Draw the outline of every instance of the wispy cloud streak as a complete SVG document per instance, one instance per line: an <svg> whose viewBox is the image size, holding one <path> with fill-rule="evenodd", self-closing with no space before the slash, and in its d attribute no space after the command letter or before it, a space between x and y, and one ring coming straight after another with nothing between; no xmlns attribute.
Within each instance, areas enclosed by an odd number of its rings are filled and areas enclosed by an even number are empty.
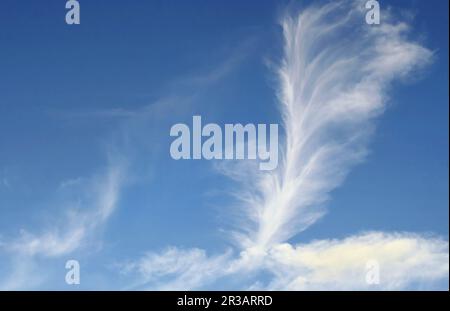
<svg viewBox="0 0 450 311"><path fill-rule="evenodd" d="M18 237L5 238L0 236L0 255L7 254L10 261L9 272L0 283L0 290L19 290L35 288L45 282L47 276L43 266L37 266L40 259L53 259L62 257L84 249L92 243L99 229L105 224L116 208L121 189L124 183L126 169L124 163L114 162L109 165L105 173L82 181L63 183L62 189L67 192L73 186L79 200L75 201L66 201L61 203L65 208L65 213L56 218L55 222L38 232L31 232L22 228ZM41 273L35 273L36 269L41 269Z"/></svg>
<svg viewBox="0 0 450 311"><path fill-rule="evenodd" d="M170 247L160 253L149 252L137 261L132 261L122 265L121 270L124 274L138 273L138 280L132 285L132 289L164 290L192 290L206 285L210 282L230 273L229 267L231 256L231 251L213 257L209 257L204 250L195 248L191 249L181 249L174 247Z"/></svg>
<svg viewBox="0 0 450 311"><path fill-rule="evenodd" d="M109 168L105 175L99 178L95 178L88 183L82 194L85 198L84 202L75 204L76 208L71 208L73 203L67 203L69 208L65 217L57 224L52 228L48 228L43 232L39 234L30 233L22 229L20 237L4 243L3 247L6 251L18 254L22 256L33 256L54 257L70 253L75 250L81 247L83 242L101 225L105 223L114 210L118 199L120 187L123 180L123 169L118 166L114 166Z"/></svg>
<svg viewBox="0 0 450 311"><path fill-rule="evenodd" d="M405 77L431 60L433 52L407 38L408 25L401 22L392 22L385 14L382 25L373 27L364 23L364 13L360 8L361 2L333 2L320 7L308 7L296 15L288 13L281 21L284 37L284 56L277 71L280 80L279 103L285 135L280 164L277 170L267 174L247 170L241 175L242 168L232 174L245 184L237 194L242 200L242 208L248 221L234 236L244 249L253 247L263 249L285 241L304 230L324 214L323 204L328 198L328 194L341 183L351 167L362 160L367 153L366 146L373 127L372 120L384 110L387 98L386 93L390 83L395 79Z"/></svg>

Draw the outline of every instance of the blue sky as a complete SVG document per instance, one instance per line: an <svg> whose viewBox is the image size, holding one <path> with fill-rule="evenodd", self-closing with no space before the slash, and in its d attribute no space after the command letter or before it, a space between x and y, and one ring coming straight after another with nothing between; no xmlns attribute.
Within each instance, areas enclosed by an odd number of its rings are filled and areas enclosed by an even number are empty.
<svg viewBox="0 0 450 311"><path fill-rule="evenodd" d="M238 227L230 193L237 184L216 171L211 161L174 161L169 154L171 125L181 122L189 123L194 115L202 115L205 122L226 123L281 123L277 94L279 85L276 69L283 55L283 35L278 22L284 12L302 12L311 2L291 3L275 1L173 1L81 1L81 24L69 26L64 23L64 1L26 1L6 0L1 3L0 21L0 288L47 289L133 289L138 274L144 269L138 265L146 252L164 257L164 250L171 245L176 249L172 257L184 256L181 250L205 260L205 266L229 248L235 257L244 250L231 240L229 231ZM367 143L368 155L350 170L344 182L331 190L329 200L322 205L327 213L305 230L289 237L286 243L306 245L314 240L341 239L367 232L406 232L420 235L420 239L438 239L447 243L447 279L448 275L448 131L448 1L379 1L383 9L392 6L393 14L408 21L411 28L408 38L433 52L432 60L421 70L390 83L384 113L370 122L377 128ZM264 284L273 272L248 272L255 279L238 280L231 276L186 288L216 289L224 288L241 289ZM71 227L84 229L83 238L68 250L54 251L61 241L48 245L48 231L63 240L72 234ZM82 283L77 287L66 286L64 265L67 259L80 260ZM448 280L430 284L406 284L403 288L448 288ZM165 282L150 274L144 283L155 289ZM113 201L104 220L95 213L109 199ZM21 246L30 246L28 239L34 240L41 249L23 253ZM23 268L15 264L18 258L24 262ZM199 256L193 249L205 250Z"/></svg>

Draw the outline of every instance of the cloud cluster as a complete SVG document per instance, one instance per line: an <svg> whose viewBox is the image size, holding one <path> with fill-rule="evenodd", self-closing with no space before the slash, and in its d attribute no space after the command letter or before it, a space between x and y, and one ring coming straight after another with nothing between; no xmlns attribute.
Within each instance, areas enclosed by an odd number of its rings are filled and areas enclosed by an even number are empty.
<svg viewBox="0 0 450 311"><path fill-rule="evenodd" d="M278 168L272 172L262 172L252 163L242 162L220 170L239 184L235 193L241 213L231 236L239 247L211 257L202 249L185 249L170 247L160 252L147 252L143 257L121 264L121 272L134 277L129 289L185 290L202 289L213 283L229 279L237 280L242 285L230 289L309 290L338 289L403 289L431 285L448 279L449 261L448 241L435 237L412 233L371 232L353 235L343 239L329 239L294 245L288 242L325 214L324 204L329 198L329 193L341 184L351 167L364 160L369 138L373 130L373 120L385 110L389 88L393 81L410 77L432 60L433 53L422 45L409 39L409 24L395 21L385 12L382 25L374 27L364 24L363 1L334 1L321 6L312 6L299 11L287 12L281 22L284 39L284 55L277 70L279 81L279 108L283 122L284 140L280 153L281 159ZM116 207L126 171L121 163L112 163L103 176L87 180L76 179L63 183L60 188L64 190L82 184L83 201L69 203L68 213L56 224L40 233L22 232L18 238L0 240L0 250L19 259L6 280L0 284L0 289L18 289L38 281L29 279L35 269L35 258L55 258L69 254L83 247L100 227L107 222ZM144 110L130 111L120 109L91 111L74 116L117 117L131 119L130 124L146 112L148 107ZM235 58L204 77L191 78L194 87L219 80L231 70L241 58ZM369 284L367 280L368 262L379 266L379 284ZM155 115L165 114L168 106L162 101L151 109Z"/></svg>
<svg viewBox="0 0 450 311"><path fill-rule="evenodd" d="M269 256L268 269L274 272L275 276L272 282L267 287L271 289L292 290L353 290L372 289L395 290L404 289L417 284L425 285L448 278L449 268L449 249L448 242L440 238L426 237L415 234L397 233L391 234L380 232L372 232L346 238L342 240L322 240L294 246L287 243L280 244L271 249ZM375 282L368 282L368 274L373 272L372 265L376 266L379 279Z"/></svg>
<svg viewBox="0 0 450 311"><path fill-rule="evenodd" d="M324 215L323 203L328 200L330 191L339 186L352 166L364 160L370 135L373 130L373 119L385 111L389 87L394 80L407 78L432 60L433 52L408 38L409 26L403 22L396 22L386 11L382 25L374 27L364 24L363 1L334 1L322 6L311 6L298 13L287 12L281 23L284 36L284 56L277 71L280 79L279 106L282 115L285 138L280 164L276 171L262 173L246 162L219 170L240 184L235 196L240 203L241 212L233 237L241 249L240 255L229 259L227 263L206 257L203 251L195 250L184 252L172 251L142 259L145 263L158 268L144 271L145 276L179 272L175 288L192 289L192 285L201 286L200 282L184 283L186 270L173 271L173 267L180 267L178 256L206 267L206 271L222 271L223 273L203 273L200 268L195 279L207 282L226 276L240 276L252 273L268 273L272 276L268 282L257 281L249 288L291 290L330 289L405 289L417 284L427 284L448 279L448 241L418 234L373 232L352 236L342 240L325 240L292 246L287 241L313 224ZM366 281L367 263L379 264L380 280L376 287ZM174 283L168 282L165 288L170 288ZM162 267L169 268L161 273Z"/></svg>
<svg viewBox="0 0 450 311"><path fill-rule="evenodd" d="M130 289L173 290L190 290L203 289L214 282L223 283L228 279L237 279L249 284L238 289L265 290L392 290L429 288L437 282L448 280L449 266L449 247L447 241L436 237L426 237L416 234L404 233L369 232L341 239L319 240L297 245L282 243L265 250L250 248L235 256L229 251L221 255L207 256L205 251L197 248L185 250L172 247L160 253L152 252L135 261L131 261L122 266L122 272L128 275L138 275L136 283ZM376 282L371 282L370 273L376 273ZM260 279L263 274L267 277L265 283Z"/></svg>

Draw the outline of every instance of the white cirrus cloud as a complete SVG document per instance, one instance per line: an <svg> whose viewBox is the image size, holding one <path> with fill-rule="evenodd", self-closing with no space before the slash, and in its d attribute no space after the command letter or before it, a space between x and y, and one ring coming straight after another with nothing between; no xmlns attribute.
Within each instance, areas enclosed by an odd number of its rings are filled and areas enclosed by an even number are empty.
<svg viewBox="0 0 450 311"><path fill-rule="evenodd" d="M409 24L396 20L387 12L383 12L383 23L375 28L364 23L363 1L334 1L321 6L311 6L298 13L287 12L281 22L284 38L284 56L277 70L280 81L279 104L285 136L278 168L270 173L262 172L247 162L219 165L220 171L240 184L234 195L240 202L240 211L233 237L240 249L240 256L209 257L199 250L163 252L142 260L153 267L146 270L141 260L139 265L142 275L152 275L151 284L163 284L165 289L193 289L223 277L249 275L262 272L272 275L267 282L257 279L249 288L292 290L323 289L406 289L420 284L430 286L436 282L448 280L448 241L418 234L373 232L351 236L341 240L321 240L295 246L286 242L313 224L325 214L324 204L329 198L329 193L341 184L351 167L363 161L367 152L368 141L374 129L373 120L384 112L387 104L389 88L393 81L413 77L418 70L432 61L433 52L409 38ZM366 263L375 260L380 265L380 284L374 287L366 282ZM196 282L191 282L190 274L181 268L192 263ZM176 276L166 283L157 277L169 274ZM207 267L204 274L201 265Z"/></svg>
<svg viewBox="0 0 450 311"><path fill-rule="evenodd" d="M241 165L227 174L242 181L237 197L242 198L242 211L248 222L234 234L241 247L259 247L263 249L285 241L306 229L324 215L323 203L329 199L329 193L341 184L351 167L363 160L367 152L368 139L373 130L373 120L385 110L389 85L393 80L407 77L432 60L433 52L408 38L408 25L402 22L395 22L386 16L378 27L372 27L363 23L364 13L360 8L361 2L347 2L335 1L320 7L312 5L297 14L287 13L281 22L284 38L284 55L277 72L280 80L279 103L285 135L279 167L270 173L263 173L253 169L243 170Z"/></svg>
<svg viewBox="0 0 450 311"><path fill-rule="evenodd" d="M209 257L204 250L196 248L188 249L182 249L174 247L169 247L160 253L152 252L148 252L141 258L136 261L131 261L121 266L121 270L126 274L138 274L138 280L132 286L133 289L167 290L192 290L204 286L213 281L229 273L228 268L230 262L231 251L217 256Z"/></svg>
<svg viewBox="0 0 450 311"><path fill-rule="evenodd" d="M116 206L124 176L123 168L118 165L111 165L107 170L104 176L95 177L88 181L83 187L81 195L84 199L79 202L66 202L69 209L65 216L58 220L60 222L53 227L46 228L42 233L31 233L26 230L21 230L21 235L17 238L8 240L3 242L2 248L8 252L14 253L23 256L31 256L54 257L68 254L81 247L83 242L100 226L105 223L114 210Z"/></svg>

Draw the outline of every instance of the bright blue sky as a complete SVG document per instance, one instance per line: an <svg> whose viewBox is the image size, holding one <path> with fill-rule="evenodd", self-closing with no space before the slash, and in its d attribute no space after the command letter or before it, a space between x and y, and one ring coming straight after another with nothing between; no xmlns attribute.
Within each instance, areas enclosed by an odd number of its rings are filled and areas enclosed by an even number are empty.
<svg viewBox="0 0 450 311"><path fill-rule="evenodd" d="M231 245L221 229L229 229L229 216L225 208L231 199L223 192L231 183L220 175L211 173L211 163L204 161L175 162L169 155L169 131L171 124L189 121L193 114L201 114L207 121L220 123L279 122L274 86L275 76L266 64L279 60L283 40L276 20L285 4L280 1L156 1L81 1L81 26L67 26L64 21L64 1L3 0L0 11L0 237L7 239L18 235L21 228L31 232L41 232L65 211L64 201L79 200L77 192L62 190L66 182L83 183L107 170L108 157L125 159L129 164L129 171L115 211L97 233L102 244L48 261L55 267L63 267L66 259L77 258L93 277L84 279L83 288L109 287L107 275L114 263L138 257L147 250L158 250L170 245L186 248L199 247L213 253L221 251ZM340 238L366 230L419 232L448 237L448 158L448 99L448 1L406 1L379 1L414 12L413 35L436 54L434 61L416 80L395 84L391 90L388 109L377 121L377 130L370 144L370 154L365 162L355 167L342 186L332 192L327 215L296 238L294 242L307 242L314 239ZM55 273L51 282L43 286L49 288L65 288L64 279ZM156 110L146 114L141 111L168 101L170 114ZM0 254L0 264L9 262L8 256Z"/></svg>

